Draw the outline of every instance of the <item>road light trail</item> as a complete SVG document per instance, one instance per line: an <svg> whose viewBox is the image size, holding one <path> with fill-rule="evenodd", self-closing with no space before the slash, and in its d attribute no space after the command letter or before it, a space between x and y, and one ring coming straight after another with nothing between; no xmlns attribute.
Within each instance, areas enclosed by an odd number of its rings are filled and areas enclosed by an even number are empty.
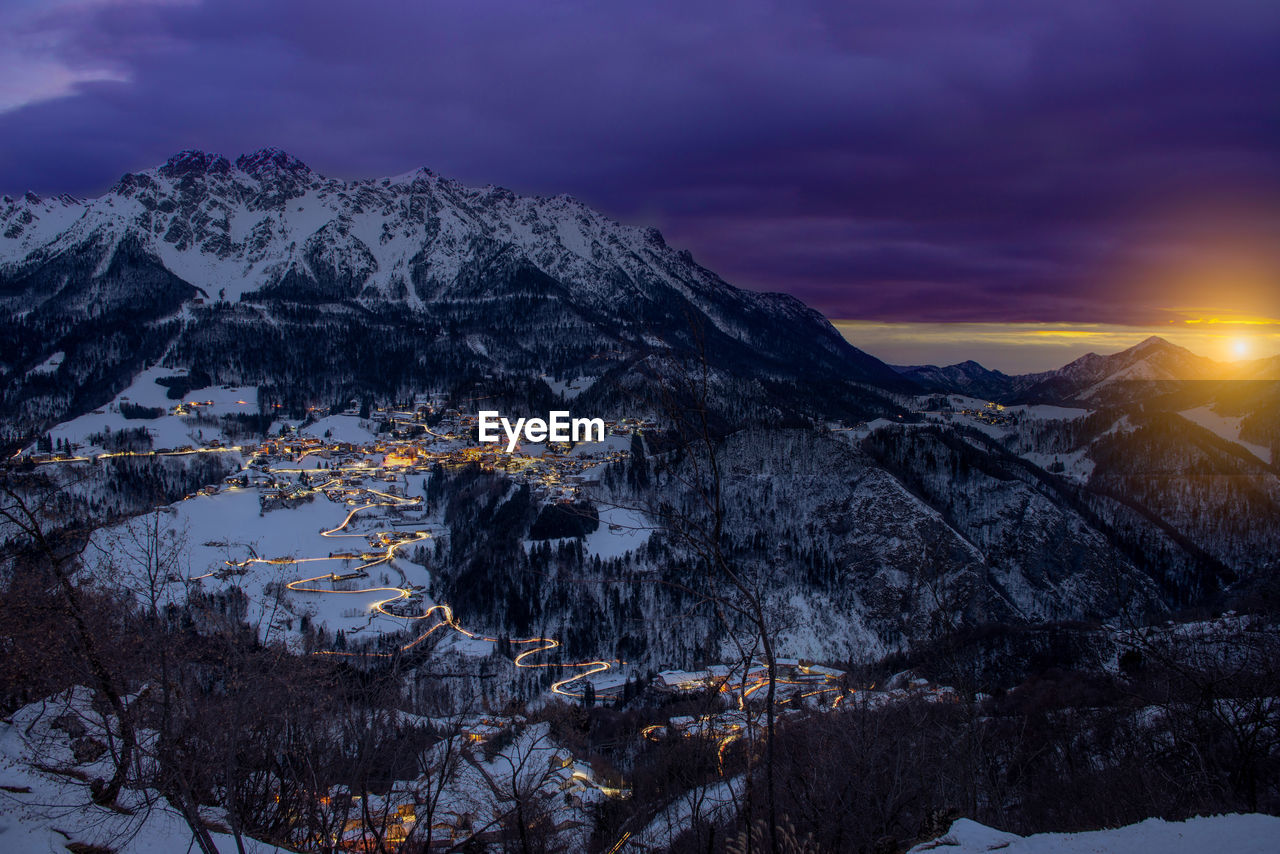
<svg viewBox="0 0 1280 854"><path fill-rule="evenodd" d="M229 446L227 447L205 447L171 451L125 451L107 452L91 456L75 456L61 457L36 461L36 465L62 464L80 462L96 462L109 459L132 457L162 457L185 456L196 454L239 453L244 449L240 446Z"/></svg>
<svg viewBox="0 0 1280 854"><path fill-rule="evenodd" d="M294 592L331 595L366 595L386 592L391 595L374 601L369 607L371 612L412 623L437 618L428 628L392 653L359 653L340 651L320 651L315 654L351 656L390 657L412 650L440 629L446 627L471 639L497 644L502 639L477 634L461 627L448 604L433 604L420 615L405 615L388 610L388 606L411 597L413 592L409 587L382 586L345 590L310 585L325 581L331 584L341 579L335 572L293 580L285 585ZM562 667L582 671L552 684L550 690L561 696L581 698L583 693L566 690L567 686L611 669L614 664L603 659L558 665L554 662L528 662L529 658L562 647L556 638L535 637L510 641L514 644L531 647L514 656L513 663L516 667L531 669ZM418 504L420 500L364 488L363 493L384 499L353 507L339 525L320 532L322 536L330 538L368 537L360 533L343 533L357 515L370 509ZM385 553L355 568L347 576L366 575L373 567L391 562L398 548L431 538L428 532L417 532L409 539L386 545ZM748 698L767 685L768 679L766 673L747 674L736 692L739 710L745 710ZM312 558L250 558L240 562L226 561L228 566L243 568L253 563L266 564L302 563L351 559L342 555ZM822 687L798 694L803 699L835 692L834 708L844 699L844 689L838 685L817 683ZM815 686L812 681L778 679L776 685ZM738 735L730 734L720 745L719 755ZM323 489L336 481L331 480L314 489Z"/></svg>
<svg viewBox="0 0 1280 854"><path fill-rule="evenodd" d="M307 586L327 579L331 584L340 578L336 573L330 573L294 580L286 584L287 589L301 593L355 595L385 592L392 594L371 604L369 610L392 618L415 622L438 616L438 620L414 639L404 644L394 653L360 653L337 651L320 651L315 654L351 656L390 657L411 650L441 628L447 627L471 639L494 643L499 642L499 638L480 635L463 628L454 617L451 607L446 604L433 604L420 615L410 616L387 611L387 605L410 598L413 591L406 587L381 586L348 590ZM510 641L515 644L532 646L515 656L513 663L516 667L531 669L560 667L583 670L571 677L554 682L549 690L561 696L580 698L583 694L565 690L566 686L612 668L612 662L599 660L557 665L553 662L528 663L525 659L561 647L559 640L545 636ZM353 508L339 525L321 532L321 536L332 538L368 536L360 533L341 533L358 513L375 508L417 504L418 500L367 489L368 494L388 499L381 502L372 502ZM348 575L367 574L371 568L391 561L399 548L431 538L429 533L418 532L410 539L386 545L386 553L356 568ZM299 563L350 559L340 556L313 558L248 558L243 561L225 561L228 566L242 569L251 564Z"/></svg>

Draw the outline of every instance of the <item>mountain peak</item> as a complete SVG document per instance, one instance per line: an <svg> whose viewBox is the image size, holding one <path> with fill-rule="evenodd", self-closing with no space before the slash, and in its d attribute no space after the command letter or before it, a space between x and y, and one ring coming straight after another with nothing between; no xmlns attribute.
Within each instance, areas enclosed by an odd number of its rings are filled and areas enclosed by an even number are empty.
<svg viewBox="0 0 1280 854"><path fill-rule="evenodd" d="M311 170L305 163L281 149L276 147L266 147L250 154L239 156L235 162L236 167L248 174L258 177L266 173L287 172L297 174L310 174Z"/></svg>
<svg viewBox="0 0 1280 854"><path fill-rule="evenodd" d="M1138 344L1129 349L1135 352L1139 352L1158 349L1180 349L1165 339L1157 335L1151 335Z"/></svg>
<svg viewBox="0 0 1280 854"><path fill-rule="evenodd" d="M1128 364L1133 361L1163 354L1182 354L1196 358L1195 354L1157 335L1152 335L1137 344L1110 354L1102 354L1090 352L1074 360L1059 370L1058 372L1076 370L1094 370L1106 365Z"/></svg>
<svg viewBox="0 0 1280 854"><path fill-rule="evenodd" d="M168 178L178 178L189 175L202 174L223 174L230 171L231 164L224 156L196 149L187 149L179 152L168 159L158 170L161 175Z"/></svg>
<svg viewBox="0 0 1280 854"><path fill-rule="evenodd" d="M1115 355L1134 357L1144 359L1155 357L1163 360L1172 359L1204 364L1208 360L1185 347L1175 344L1159 336L1153 335L1138 344Z"/></svg>

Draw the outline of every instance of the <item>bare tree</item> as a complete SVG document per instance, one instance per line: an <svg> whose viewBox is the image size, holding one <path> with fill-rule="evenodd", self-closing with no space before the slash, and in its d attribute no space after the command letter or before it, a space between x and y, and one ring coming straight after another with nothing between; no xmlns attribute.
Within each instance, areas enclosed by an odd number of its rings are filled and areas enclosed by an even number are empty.
<svg viewBox="0 0 1280 854"><path fill-rule="evenodd" d="M428 739L421 742L414 754L417 777L406 786L406 795L414 810L414 822L405 839L406 844L420 836L427 849L431 848L435 828L439 820L442 800L446 793L454 790L463 754L465 733L463 715L458 713L440 722Z"/></svg>
<svg viewBox="0 0 1280 854"><path fill-rule="evenodd" d="M516 734L511 742L495 752L490 758L478 757L468 750L463 757L483 783L491 800L504 851L526 854L543 854L564 849L556 828L554 798L560 791L556 782L562 754L550 737L547 725L541 723Z"/></svg>
<svg viewBox="0 0 1280 854"><path fill-rule="evenodd" d="M777 698L776 615L768 604L769 572L753 572L735 560L727 546L729 513L726 503L721 443L725 427L716 411L713 398L717 379L706 353L705 334L692 316L689 320L695 351L692 365L682 360L665 360L655 385L674 450L655 459L655 480L675 493L666 498L655 497L645 509L663 532L695 557L703 572L688 588L708 603L739 653L742 672L743 710L747 712L746 685L754 660L762 656L766 670L764 748L766 817L770 852L779 850L775 765L776 704ZM752 820L753 783L749 766L746 793L748 821ZM737 633L741 622L750 629L745 638Z"/></svg>
<svg viewBox="0 0 1280 854"><path fill-rule="evenodd" d="M133 767L137 745L137 734L124 698L126 690L112 671L107 654L100 648L97 637L89 627L88 611L74 579L86 541L83 532L68 530L49 533L37 512L6 473L0 492L0 517L28 543L55 580L73 627L79 648L97 689L115 719L120 738L118 746L112 745L113 773L108 781L94 781L91 788L93 801L101 806L114 804Z"/></svg>

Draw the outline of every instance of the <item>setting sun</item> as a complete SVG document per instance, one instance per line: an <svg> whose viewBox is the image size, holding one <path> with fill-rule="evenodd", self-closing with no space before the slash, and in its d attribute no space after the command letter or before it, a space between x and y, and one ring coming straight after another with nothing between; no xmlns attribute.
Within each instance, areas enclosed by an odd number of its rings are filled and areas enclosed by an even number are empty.
<svg viewBox="0 0 1280 854"><path fill-rule="evenodd" d="M1250 347L1248 339L1242 338L1238 338L1233 340L1231 347L1232 353L1237 359L1244 358L1249 354Z"/></svg>

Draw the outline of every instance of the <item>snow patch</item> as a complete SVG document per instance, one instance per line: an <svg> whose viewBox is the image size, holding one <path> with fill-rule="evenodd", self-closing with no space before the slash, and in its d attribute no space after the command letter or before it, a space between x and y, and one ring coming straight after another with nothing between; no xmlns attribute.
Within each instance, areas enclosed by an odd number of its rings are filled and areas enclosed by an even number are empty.
<svg viewBox="0 0 1280 854"><path fill-rule="evenodd" d="M999 850L1004 854L1154 854L1202 854L1209 851L1220 851L1232 854L1268 854L1275 851L1280 837L1280 818L1257 814L1232 814L1221 816L1191 818L1184 822L1168 822L1154 818L1120 828L1078 833L1046 833L1023 837L993 829L968 819L957 820L946 834L938 839L912 848L909 854L937 851L949 854L976 854Z"/></svg>
<svg viewBox="0 0 1280 854"><path fill-rule="evenodd" d="M29 373L34 374L44 374L46 375L55 373L62 364L65 358L65 353L61 350L51 355L41 363L33 368Z"/></svg>
<svg viewBox="0 0 1280 854"><path fill-rule="evenodd" d="M322 438L328 438L336 442L343 442L361 445L373 443L376 438L370 421L356 416L342 415L331 415L317 420L311 424L298 429L299 434Z"/></svg>
<svg viewBox="0 0 1280 854"><path fill-rule="evenodd" d="M1215 412L1208 405L1178 412L1182 417L1226 440L1245 448L1264 462L1272 463L1270 448L1240 440L1240 428L1243 417L1224 416Z"/></svg>
<svg viewBox="0 0 1280 854"><path fill-rule="evenodd" d="M605 559L624 556L627 552L636 550L646 545L653 526L639 511L628 508L616 507L600 508L599 514L600 526L585 538L584 547L587 552Z"/></svg>
<svg viewBox="0 0 1280 854"><path fill-rule="evenodd" d="M553 393L561 396L568 400L572 400L590 388L598 378L589 376L571 380L545 379L546 383Z"/></svg>

